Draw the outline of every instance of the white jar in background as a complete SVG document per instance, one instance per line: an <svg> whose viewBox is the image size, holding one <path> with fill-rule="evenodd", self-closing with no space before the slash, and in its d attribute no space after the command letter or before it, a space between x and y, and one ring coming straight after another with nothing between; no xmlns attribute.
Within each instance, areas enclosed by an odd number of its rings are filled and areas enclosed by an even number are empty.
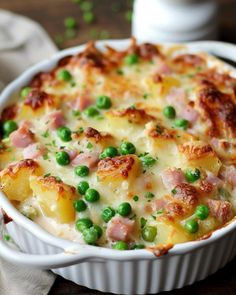
<svg viewBox="0 0 236 295"><path fill-rule="evenodd" d="M217 39L217 23L218 25L217 16L218 9L217 1L211 0L135 0L132 27L132 35L140 41L146 41L150 40L154 42L181 42L201 40L207 40Z"/></svg>

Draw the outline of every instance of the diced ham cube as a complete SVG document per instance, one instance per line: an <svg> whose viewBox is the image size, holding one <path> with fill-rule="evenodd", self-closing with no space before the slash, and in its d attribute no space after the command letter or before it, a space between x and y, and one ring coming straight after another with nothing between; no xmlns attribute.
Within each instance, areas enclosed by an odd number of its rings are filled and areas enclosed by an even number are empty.
<svg viewBox="0 0 236 295"><path fill-rule="evenodd" d="M232 186L236 186L236 167L232 165L227 167L226 168L223 172L222 175L226 181L228 181Z"/></svg>
<svg viewBox="0 0 236 295"><path fill-rule="evenodd" d="M28 145L23 151L23 155L24 159L33 159L37 158L46 154L47 150L44 145L36 143L35 143Z"/></svg>
<svg viewBox="0 0 236 295"><path fill-rule="evenodd" d="M106 234L109 240L114 241L122 241L127 242L131 240L132 239L132 235L134 231L135 221L133 220L128 219L128 218L114 216L109 222L107 227Z"/></svg>
<svg viewBox="0 0 236 295"><path fill-rule="evenodd" d="M208 183L209 183L216 187L220 186L224 183L223 182L220 178L209 172L208 173L208 174L206 178L205 177L205 182Z"/></svg>
<svg viewBox="0 0 236 295"><path fill-rule="evenodd" d="M49 125L50 129L54 130L60 127L65 125L66 121L63 114L61 110L58 110L50 114L49 115L48 117L49 121Z"/></svg>
<svg viewBox="0 0 236 295"><path fill-rule="evenodd" d="M208 202L207 202L210 209L210 213L222 223L224 223L228 221L232 218L233 214L232 209L232 205L230 202L222 200L215 200L209 199Z"/></svg>
<svg viewBox="0 0 236 295"><path fill-rule="evenodd" d="M186 181L185 180L183 172L182 173L181 169L173 168L169 168L161 172L161 175L162 181L165 187L170 191L177 185L182 183Z"/></svg>
<svg viewBox="0 0 236 295"><path fill-rule="evenodd" d="M72 108L74 110L78 110L82 111L92 104L92 103L88 96L84 95L82 95L78 97L72 101L68 102L68 106Z"/></svg>
<svg viewBox="0 0 236 295"><path fill-rule="evenodd" d="M93 152L89 153L87 152L77 155L71 162L71 164L72 166L85 165L89 167L91 169L96 167L99 161L99 153Z"/></svg>
<svg viewBox="0 0 236 295"><path fill-rule="evenodd" d="M11 133L9 137L13 145L14 146L18 148L24 148L33 143L34 141L34 135L28 128L24 127L21 127L15 131Z"/></svg>

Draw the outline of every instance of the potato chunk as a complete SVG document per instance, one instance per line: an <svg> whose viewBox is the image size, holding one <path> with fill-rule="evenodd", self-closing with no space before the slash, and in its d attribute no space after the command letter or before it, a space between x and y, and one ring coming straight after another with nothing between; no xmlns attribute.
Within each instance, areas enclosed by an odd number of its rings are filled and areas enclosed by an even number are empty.
<svg viewBox="0 0 236 295"><path fill-rule="evenodd" d="M211 172L216 175L218 175L219 170L221 166L221 162L211 147L211 146L202 142L187 142L179 146L179 150L183 157L185 161L187 166L197 167Z"/></svg>
<svg viewBox="0 0 236 295"><path fill-rule="evenodd" d="M113 187L118 187L121 183L123 181L127 179L130 185L134 179L135 179L139 172L139 160L137 156L133 155L128 155L126 156L120 156L112 158L104 158L106 159L100 161L98 165L98 169L97 174L98 177L100 182L104 184L110 185Z"/></svg>
<svg viewBox="0 0 236 295"><path fill-rule="evenodd" d="M1 187L3 191L7 196L10 200L17 201L23 201L32 195L32 191L29 184L29 177L32 175L40 175L41 169L38 163L31 159L27 159L11 164L5 169L0 172L0 177Z"/></svg>
<svg viewBox="0 0 236 295"><path fill-rule="evenodd" d="M42 210L45 215L51 217L55 218L58 222L62 223L66 223L73 222L75 218L75 211L73 207L73 202L76 196L75 188L66 184L51 175L50 177L30 177L30 186L39 203Z"/></svg>

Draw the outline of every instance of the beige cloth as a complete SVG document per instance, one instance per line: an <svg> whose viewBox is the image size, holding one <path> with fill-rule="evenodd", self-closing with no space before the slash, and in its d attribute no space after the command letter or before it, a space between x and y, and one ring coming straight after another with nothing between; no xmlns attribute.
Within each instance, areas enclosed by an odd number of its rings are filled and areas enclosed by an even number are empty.
<svg viewBox="0 0 236 295"><path fill-rule="evenodd" d="M0 89L16 77L23 71L31 65L41 60L49 57L58 50L50 39L46 32L36 23L29 19L0 9ZM55 279L55 276L51 272L25 268L25 267L16 266L4 261L0 257L0 295L47 295Z"/></svg>

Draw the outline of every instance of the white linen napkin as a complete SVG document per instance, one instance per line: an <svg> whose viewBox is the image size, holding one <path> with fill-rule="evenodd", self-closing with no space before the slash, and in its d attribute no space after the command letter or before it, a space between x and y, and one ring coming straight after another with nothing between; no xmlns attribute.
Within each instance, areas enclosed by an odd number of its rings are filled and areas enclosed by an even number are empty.
<svg viewBox="0 0 236 295"><path fill-rule="evenodd" d="M58 50L47 34L40 25L25 17L8 12L0 9L0 93L4 86L19 75L23 71L31 65L50 56ZM13 265L0 258L0 295L47 295L56 277L50 272L32 269Z"/></svg>

